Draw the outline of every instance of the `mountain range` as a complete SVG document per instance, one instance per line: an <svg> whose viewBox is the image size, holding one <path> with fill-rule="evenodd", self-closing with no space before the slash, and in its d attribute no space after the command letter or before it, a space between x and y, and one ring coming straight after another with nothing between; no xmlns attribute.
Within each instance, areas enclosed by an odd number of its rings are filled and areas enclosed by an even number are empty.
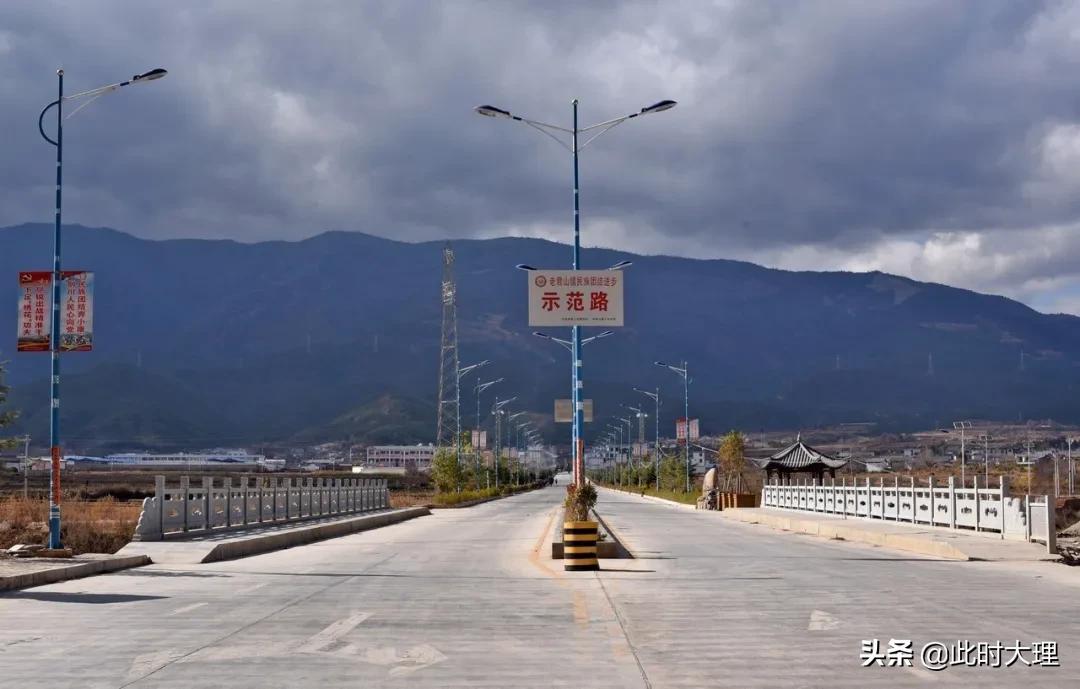
<svg viewBox="0 0 1080 689"><path fill-rule="evenodd" d="M356 232L327 232L302 241L245 243L205 240L148 241L114 229L65 226L64 267L96 272L94 352L63 354L63 434L65 447L80 452L353 439L360 442L433 441L440 341L442 252L445 242L405 243ZM926 428L963 418L1080 420L1074 387L1080 380L1080 317L1043 314L1011 299L880 273L782 271L739 261L644 256L608 249L585 249L583 266L601 268L626 260L626 327L584 349L585 394L596 403L595 432L628 411L619 405L641 405L652 416L652 401L631 389L661 387L661 432L671 435L674 417L682 415L682 380L652 361L689 362L691 416L700 416L703 432L808 427L831 423L874 422L887 431ZM568 267L570 247L542 239L455 240L459 341L462 366L487 358L482 379L505 378L482 400L485 419L494 395L516 396L515 409L527 411L551 441L563 441L569 428L551 422L553 399L569 396L569 354L555 343L531 336L526 313L526 275L513 266ZM10 306L0 322L13 405L22 412L16 430L42 440L48 433L48 355L14 352L17 272L48 268L51 263L51 225L25 224L0 230L0 302ZM475 425L476 403L470 374L461 389L463 427Z"/></svg>

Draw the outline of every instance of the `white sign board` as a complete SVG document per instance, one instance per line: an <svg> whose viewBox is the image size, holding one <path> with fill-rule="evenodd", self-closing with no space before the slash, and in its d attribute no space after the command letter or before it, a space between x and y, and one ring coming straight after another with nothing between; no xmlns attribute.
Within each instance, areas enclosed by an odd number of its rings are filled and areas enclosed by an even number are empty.
<svg viewBox="0 0 1080 689"><path fill-rule="evenodd" d="M528 271L529 326L590 326L619 327L624 326L623 271L549 270Z"/></svg>

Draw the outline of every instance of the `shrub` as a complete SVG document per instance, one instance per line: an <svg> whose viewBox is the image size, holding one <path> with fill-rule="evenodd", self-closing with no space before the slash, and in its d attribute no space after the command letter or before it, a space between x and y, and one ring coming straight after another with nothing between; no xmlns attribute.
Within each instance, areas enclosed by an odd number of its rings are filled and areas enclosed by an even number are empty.
<svg viewBox="0 0 1080 689"><path fill-rule="evenodd" d="M595 506L598 497L595 487L590 483L586 483L579 488L572 484L567 486L566 497L564 501L565 517L566 521L585 521L589 519L591 509Z"/></svg>

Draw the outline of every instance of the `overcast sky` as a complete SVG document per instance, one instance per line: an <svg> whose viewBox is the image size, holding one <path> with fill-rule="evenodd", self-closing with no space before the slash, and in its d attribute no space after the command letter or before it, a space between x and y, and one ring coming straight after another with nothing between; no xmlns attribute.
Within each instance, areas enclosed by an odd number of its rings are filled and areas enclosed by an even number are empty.
<svg viewBox="0 0 1080 689"><path fill-rule="evenodd" d="M621 124L582 152L583 242L641 252L744 259L790 269L875 269L1016 297L1044 311L1080 311L1080 3L994 1L734 1L592 2L246 1L170 3L35 0L0 4L0 121L5 143L0 162L0 225L51 220L54 151L34 131L39 109L55 97L55 67L64 65L68 93L109 83L159 65L171 70L168 79L114 93L82 111L65 125L65 221L114 227L146 238L300 239L329 229L356 230L404 240L522 235L570 241L571 158L560 146L520 123L478 117L471 108L487 102L535 119L569 127L571 97L579 98L583 126L616 117L667 97L680 102L676 109Z"/></svg>

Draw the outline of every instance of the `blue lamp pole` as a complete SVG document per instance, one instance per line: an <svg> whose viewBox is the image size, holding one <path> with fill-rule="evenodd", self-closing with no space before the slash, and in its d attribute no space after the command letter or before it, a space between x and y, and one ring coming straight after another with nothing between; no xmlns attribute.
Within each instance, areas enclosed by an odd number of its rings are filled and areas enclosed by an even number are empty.
<svg viewBox="0 0 1080 689"><path fill-rule="evenodd" d="M478 114L494 118L504 118L524 123L552 138L571 152L573 160L574 239L572 261L572 270L580 270L580 212L579 153L591 142L612 128L630 119L643 115L661 112L673 108L677 103L672 100L664 100L643 108L638 112L580 129L578 122L578 101L575 97L572 101L572 129L544 123L514 115L508 111L489 105L478 106L475 110ZM572 368L572 403L574 411L572 430L573 473L575 485L581 486L584 482L584 447L583 438L584 422L583 387L580 325L573 325L571 338ZM579 146L579 135L593 131L597 131ZM570 134L571 142L569 147L560 135Z"/></svg>
<svg viewBox="0 0 1080 689"><path fill-rule="evenodd" d="M50 452L49 531L48 548L61 549L60 474L62 453L60 442L60 354L62 347L60 328L61 266L62 165L63 151L63 103L79 99L87 99L69 114L68 119L97 98L129 85L156 80L166 75L166 70L158 68L133 77L129 80L68 96L64 96L64 69L58 69L58 98L46 106L39 115L39 132L44 139L56 147L56 179L51 296L52 302L50 342L51 373L50 380ZM44 119L49 110L56 106L56 139L49 137L44 128Z"/></svg>

